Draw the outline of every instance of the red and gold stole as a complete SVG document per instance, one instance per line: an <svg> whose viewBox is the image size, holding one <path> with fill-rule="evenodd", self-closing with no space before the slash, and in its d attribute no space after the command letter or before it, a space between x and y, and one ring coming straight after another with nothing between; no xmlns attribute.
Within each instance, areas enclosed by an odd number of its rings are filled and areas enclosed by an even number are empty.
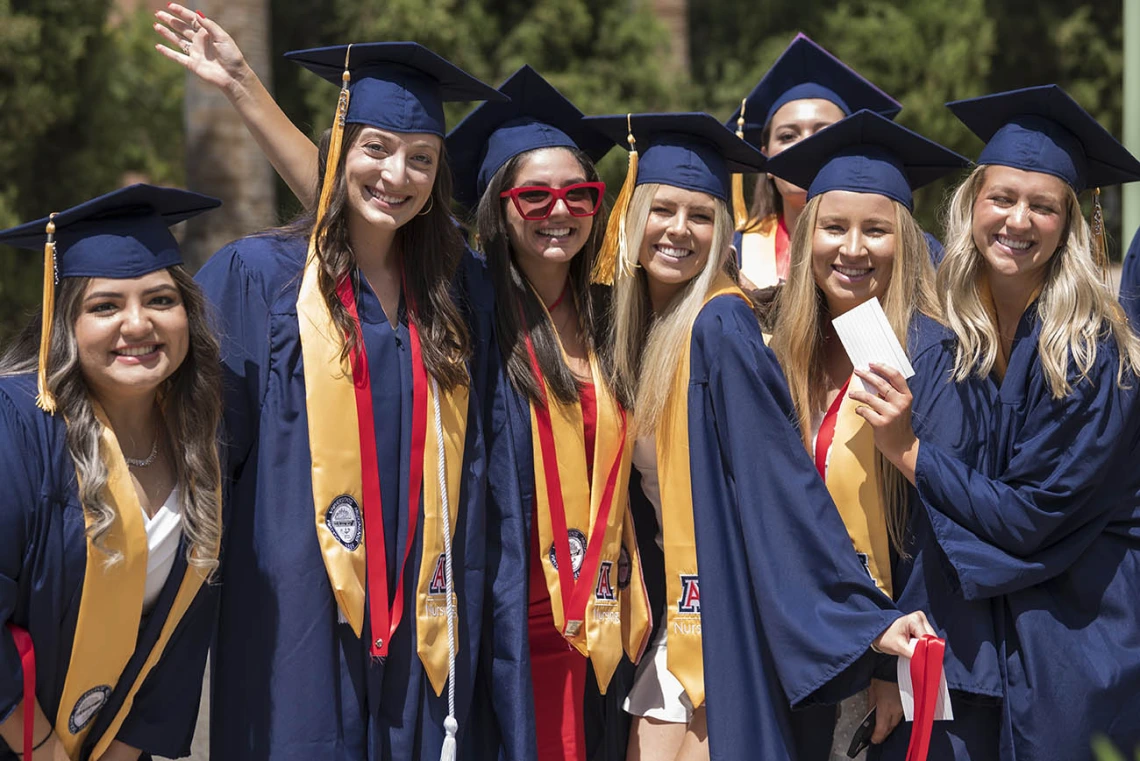
<svg viewBox="0 0 1140 761"><path fill-rule="evenodd" d="M101 424L101 455L109 471L104 498L114 511L113 523L102 539L107 551L121 553L122 561L107 567L107 554L95 546L88 534L86 564L77 623L65 682L54 727L69 758L77 759L95 717L111 695L135 650L141 620L147 569L148 545L141 508L124 456L101 406L92 400L97 421ZM187 568L172 606L154 646L107 730L95 743L91 758L99 758L108 748L131 709L138 690L161 657L172 634L201 587L205 575L194 568ZM90 530L91 516L85 512L87 526ZM219 491L216 504L222 505Z"/></svg>
<svg viewBox="0 0 1140 761"><path fill-rule="evenodd" d="M688 417L688 396L691 356L691 325L690 338L685 343L678 367L672 381L672 390L657 432L656 447L662 509L662 524L666 578L666 616L667 668L682 684L694 708L703 705L705 697L700 608L700 593L696 545L693 497L691 480ZM721 278L710 288L704 303L722 295L735 295L748 302L743 292L727 278Z"/></svg>
<svg viewBox="0 0 1140 761"><path fill-rule="evenodd" d="M878 587L887 595L893 597L888 535L886 525L886 513L877 469L872 427L855 412L859 404L848 397L849 384L860 382L854 374L848 380L824 416L816 441L815 462L844 523L855 550Z"/></svg>
<svg viewBox="0 0 1140 761"><path fill-rule="evenodd" d="M597 419L591 483L588 479L581 403L562 403L551 393L543 375L529 334L525 339L534 375L541 383L543 404L530 403L537 520L541 562L550 597L555 625L571 645L591 659L603 695L625 649L636 663L644 649L650 631L648 605L632 523L628 518L628 484L632 453L626 412L611 394L596 357L591 352L590 363L597 396Z"/></svg>
<svg viewBox="0 0 1140 761"><path fill-rule="evenodd" d="M439 486L435 477L439 467L435 428L427 425L428 410L433 406L432 392L422 360L420 339L411 304L409 326L413 373L411 454L406 524L408 528L404 554L393 582L397 585L389 603L386 549L369 364L360 332L355 294L349 277L340 282L336 293L353 319L360 339L345 370L340 359L342 341L318 285L319 260L311 243L297 304L305 380L315 524L326 568L341 613L358 636L362 634L367 589L372 637L369 650L374 657L386 657L391 638L401 622L404 608L403 570L409 559L420 514L421 488L424 508L423 546L417 594L417 649L438 695L447 679L446 590L441 582L445 527L441 526ZM457 518L467 416L468 388L464 386L442 393L441 410L443 416L451 525L446 528L448 540L453 537Z"/></svg>

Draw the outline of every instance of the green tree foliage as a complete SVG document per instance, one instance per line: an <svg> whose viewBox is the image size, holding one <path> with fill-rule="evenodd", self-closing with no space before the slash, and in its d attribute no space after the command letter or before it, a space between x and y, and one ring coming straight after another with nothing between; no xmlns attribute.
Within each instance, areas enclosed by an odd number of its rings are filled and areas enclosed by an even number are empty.
<svg viewBox="0 0 1140 761"><path fill-rule="evenodd" d="M124 17L113 14L108 0L0 0L0 226L4 227L66 207L119 186L125 177L138 176L160 183L180 184L184 177L181 114L182 72L156 63L148 10ZM38 303L41 290L42 256L0 247L0 339L23 321L25 313Z"/></svg>

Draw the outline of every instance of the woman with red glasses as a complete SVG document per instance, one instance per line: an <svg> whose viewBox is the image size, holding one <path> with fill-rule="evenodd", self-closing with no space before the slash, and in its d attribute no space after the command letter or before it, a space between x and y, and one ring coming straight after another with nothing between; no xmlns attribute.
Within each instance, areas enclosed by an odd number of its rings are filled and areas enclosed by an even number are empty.
<svg viewBox="0 0 1140 761"><path fill-rule="evenodd" d="M502 547L529 546L528 557L502 557L489 565L489 584L528 591L528 620L495 621L492 650L506 654L524 640L529 644L538 759L623 759L628 721L619 708L632 667L614 678L625 653L636 659L648 635L648 609L631 522L626 520L631 447L625 412L609 389L598 357L607 289L590 289L590 274L605 232L604 188L592 163L614 144L583 121L582 113L528 66L522 67L498 89L512 100L483 104L449 134L447 146L456 174L456 199L473 210L478 244L486 257L496 293L495 319L500 352L496 398L488 409L489 499L510 506L492 511L525 516L521 525L502 524ZM484 723L488 741L519 748L532 724L526 716L509 726ZM491 673L488 706L528 688Z"/></svg>

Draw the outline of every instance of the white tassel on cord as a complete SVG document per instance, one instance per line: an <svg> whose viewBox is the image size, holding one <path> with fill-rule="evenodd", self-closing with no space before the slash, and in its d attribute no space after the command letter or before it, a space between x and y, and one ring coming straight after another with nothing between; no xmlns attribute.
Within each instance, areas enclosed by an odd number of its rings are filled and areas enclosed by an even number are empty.
<svg viewBox="0 0 1140 761"><path fill-rule="evenodd" d="M441 761L455 761L458 724L455 715L455 606L452 549L444 438L439 397L439 387L435 378L431 376L439 462L438 475L442 505L444 540L445 574L449 666L448 689L448 714L444 722L445 736L441 751Z"/></svg>

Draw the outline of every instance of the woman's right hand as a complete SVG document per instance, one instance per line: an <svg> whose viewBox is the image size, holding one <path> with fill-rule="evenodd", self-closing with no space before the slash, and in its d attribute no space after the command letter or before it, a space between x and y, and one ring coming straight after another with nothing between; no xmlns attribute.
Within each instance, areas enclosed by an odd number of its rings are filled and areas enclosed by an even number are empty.
<svg viewBox="0 0 1140 761"><path fill-rule="evenodd" d="M155 15L158 20L153 26L157 33L174 47L156 44L156 49L166 57L180 64L204 81L217 87L232 98L239 94L251 72L240 49L229 34L217 23L201 14L171 1L165 10L156 11Z"/></svg>
<svg viewBox="0 0 1140 761"><path fill-rule="evenodd" d="M885 654L909 658L913 657L914 647L911 642L920 638L924 635L936 635L923 612L919 610L899 617L882 633L875 640L872 644L875 649Z"/></svg>

